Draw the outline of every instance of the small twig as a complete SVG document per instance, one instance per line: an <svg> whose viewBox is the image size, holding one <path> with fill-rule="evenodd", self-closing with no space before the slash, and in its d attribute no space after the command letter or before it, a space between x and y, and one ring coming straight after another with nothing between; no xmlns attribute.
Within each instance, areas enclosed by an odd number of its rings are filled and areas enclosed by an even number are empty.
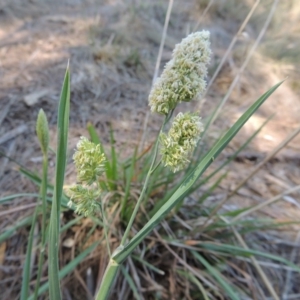
<svg viewBox="0 0 300 300"><path fill-rule="evenodd" d="M91 267L89 267L86 272L86 285L89 291L89 293L87 293L87 296L88 300L92 300L93 298L94 297L90 296L94 294L95 287L94 280L94 276L93 276Z"/></svg>
<svg viewBox="0 0 300 300"><path fill-rule="evenodd" d="M208 11L212 5L214 1L215 0L210 0L202 14L199 18L193 30L194 31L196 31L198 28L205 15L206 15Z"/></svg>
<svg viewBox="0 0 300 300"><path fill-rule="evenodd" d="M153 77L152 84L153 85L157 78L161 61L162 54L165 42L168 26L172 9L174 0L169 0L169 3L166 15L161 41L158 55L157 59L154 73Z"/></svg>
<svg viewBox="0 0 300 300"><path fill-rule="evenodd" d="M22 205L24 206L19 206L15 208L1 212L0 213L0 217L5 215L13 213L19 211L35 207L35 206L39 204L37 203L30 203L32 204Z"/></svg>
<svg viewBox="0 0 300 300"><path fill-rule="evenodd" d="M0 137L0 144L2 144L13 138L17 137L16 136L21 134L27 130L27 126L25 125L21 125L16 128L11 130Z"/></svg>
<svg viewBox="0 0 300 300"><path fill-rule="evenodd" d="M284 197L284 196L295 192L300 190L300 185L297 186L292 188L291 188L280 194L264 202L257 205L246 211L241 213L232 219L231 220L232 223L235 222L243 217L244 217L254 212L279 200Z"/></svg>
<svg viewBox="0 0 300 300"><path fill-rule="evenodd" d="M212 77L208 83L206 90L204 93L200 102L200 110L205 101L205 97L212 84L215 80L223 66L227 59L233 47L242 33L249 21L260 1L261 0L257 0L253 5L250 11L240 27L238 31L233 38L228 48L223 56L221 61L218 66Z"/></svg>
<svg viewBox="0 0 300 300"><path fill-rule="evenodd" d="M166 15L163 31L160 46L158 55L152 81L152 86L157 78L160 65L161 61L162 54L165 42L168 26L173 5L174 0L169 0L169 3ZM147 128L149 120L149 116L150 114L148 109L145 118L143 129L143 133L140 144L140 148L139 151L142 151L145 141L147 133Z"/></svg>
<svg viewBox="0 0 300 300"><path fill-rule="evenodd" d="M9 111L10 107L14 101L12 98L11 98L1 110L0 117L0 128L2 123L3 122L7 115Z"/></svg>
<svg viewBox="0 0 300 300"><path fill-rule="evenodd" d="M7 157L4 157L3 162L0 168L0 178L4 178L2 176L5 170L7 164L9 160ZM15 141L13 141L9 144L7 152L11 157L15 146Z"/></svg>
<svg viewBox="0 0 300 300"><path fill-rule="evenodd" d="M256 50L266 31L269 25L277 6L279 0L274 0L273 4L271 8L265 23L254 43L247 56L244 62L238 71L225 96L219 104L211 119L210 120L207 128L209 128L214 122L222 110L223 107L229 98L232 92L236 85L239 81L241 76L253 55ZM203 141L204 137L208 131L207 129L202 136Z"/></svg>
<svg viewBox="0 0 300 300"><path fill-rule="evenodd" d="M142 290L141 282L139 276L136 271L134 264L131 257L128 258L129 269L131 270L132 276L133 279L137 287L137 290L140 291ZM144 298L142 294L140 293L139 295L141 300L144 300Z"/></svg>

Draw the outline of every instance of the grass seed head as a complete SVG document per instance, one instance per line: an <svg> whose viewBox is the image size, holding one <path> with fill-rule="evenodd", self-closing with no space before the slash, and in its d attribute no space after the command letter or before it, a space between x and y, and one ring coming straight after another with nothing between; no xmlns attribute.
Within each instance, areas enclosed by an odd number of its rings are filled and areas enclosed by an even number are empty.
<svg viewBox="0 0 300 300"><path fill-rule="evenodd" d="M184 114L180 112L174 119L174 120L168 134L162 133L161 132L160 137L161 147L160 152L162 156L162 161L165 166L170 168L174 172L181 170L189 163L189 157L194 150L200 137L200 134L203 130L203 125L200 117L195 114L189 113Z"/></svg>
<svg viewBox="0 0 300 300"><path fill-rule="evenodd" d="M43 110L44 109L40 109L37 120L36 125L36 130L37 136L39 140L42 151L44 155L47 155L49 143L49 131L47 118Z"/></svg>
<svg viewBox="0 0 300 300"><path fill-rule="evenodd" d="M85 137L81 137L77 145L77 150L73 157L76 167L78 180L87 184L90 185L96 181L99 176L101 176L105 169L105 165L106 159L104 154L101 150L100 145L97 145L90 141Z"/></svg>
<svg viewBox="0 0 300 300"><path fill-rule="evenodd" d="M210 35L208 31L202 31L191 34L182 40L182 42L176 45L171 60L167 63L161 76L154 84L149 96L149 104L151 108L151 111L166 115L179 103L183 101L188 102L205 92L206 84L205 78L207 73L207 69L206 65L209 63L211 54L209 38Z"/></svg>
<svg viewBox="0 0 300 300"><path fill-rule="evenodd" d="M97 211L98 211L99 207L99 205L98 200L101 194L101 190L97 187L95 188L90 186L88 187L83 186L79 184L72 186L68 191L69 197L70 195L70 200L68 204L69 207L75 206L75 211L76 213L84 215L85 217L94 216Z"/></svg>

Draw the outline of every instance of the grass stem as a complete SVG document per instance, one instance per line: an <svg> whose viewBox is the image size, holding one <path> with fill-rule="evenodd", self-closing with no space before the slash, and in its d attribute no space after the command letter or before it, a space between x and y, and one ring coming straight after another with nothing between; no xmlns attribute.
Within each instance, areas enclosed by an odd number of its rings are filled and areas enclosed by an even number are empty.
<svg viewBox="0 0 300 300"><path fill-rule="evenodd" d="M130 231L135 218L137 213L145 194L148 184L150 177L155 170L158 166L159 164L154 167L153 167L157 157L159 141L159 136L158 136L155 143L153 156L152 160L151 165L148 172L140 195L129 221L124 234L121 241L121 246L124 246L128 237ZM161 133L165 125L168 120L168 116L166 116L163 124L160 131Z"/></svg>
<svg viewBox="0 0 300 300"><path fill-rule="evenodd" d="M39 256L38 269L36 284L34 294L34 300L38 299L38 292L40 284L41 274L42 276L42 270L44 259L46 240L46 229L47 207L47 198L46 200L47 192L47 181L48 163L48 159L47 154L46 152L43 156L43 167L42 182L41 186L42 206L42 232L41 247Z"/></svg>

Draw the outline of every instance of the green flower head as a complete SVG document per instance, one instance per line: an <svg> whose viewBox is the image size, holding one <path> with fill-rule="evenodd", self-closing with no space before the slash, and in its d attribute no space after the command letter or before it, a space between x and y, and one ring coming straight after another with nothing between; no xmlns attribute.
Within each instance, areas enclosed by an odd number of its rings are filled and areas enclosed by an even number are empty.
<svg viewBox="0 0 300 300"><path fill-rule="evenodd" d="M205 91L206 83L205 79L207 72L207 65L210 59L211 52L210 48L209 35L210 35L208 31L194 32L180 42L182 43L176 45L171 60L167 63L161 76L154 84L149 96L149 104L151 108L151 111L166 115L179 103L183 101L188 102L200 95Z"/></svg>
<svg viewBox="0 0 300 300"><path fill-rule="evenodd" d="M181 170L189 163L189 157L194 150L200 137L200 134L203 130L203 125L199 116L189 113L180 113L175 117L168 134L161 133L160 136L161 147L160 151L162 158L162 162L165 166L170 168L174 172Z"/></svg>
<svg viewBox="0 0 300 300"><path fill-rule="evenodd" d="M74 155L73 158L76 166L77 172L78 181L83 182L89 185L96 181L97 181L98 177L102 174L105 169L105 164L106 160L105 156L102 152L99 144L97 145L90 141L85 137L81 137L77 145L77 150Z"/></svg>
<svg viewBox="0 0 300 300"><path fill-rule="evenodd" d="M78 184L73 186L66 192L70 196L70 200L68 204L69 207L75 206L75 211L76 213L84 215L86 217L95 215L95 214L99 208L99 205L98 200L101 194L101 190L99 188L85 187L81 185Z"/></svg>

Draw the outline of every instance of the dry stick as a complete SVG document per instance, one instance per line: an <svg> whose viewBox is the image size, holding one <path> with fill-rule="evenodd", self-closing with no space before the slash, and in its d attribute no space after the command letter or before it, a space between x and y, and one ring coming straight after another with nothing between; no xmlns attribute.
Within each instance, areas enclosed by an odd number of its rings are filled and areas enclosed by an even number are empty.
<svg viewBox="0 0 300 300"><path fill-rule="evenodd" d="M2 107L2 110L0 114L0 127L2 123L6 117L9 111L11 105L13 104L14 100L12 97L7 103L3 109Z"/></svg>
<svg viewBox="0 0 300 300"><path fill-rule="evenodd" d="M270 268L283 270L290 271L294 271L294 269L292 267L286 266L279 264L272 263L264 261L257 260L257 261L261 266L265 266L265 267L270 269ZM251 260L247 258L243 257L241 257L238 259L246 262L250 262Z"/></svg>
<svg viewBox="0 0 300 300"><path fill-rule="evenodd" d="M170 0L169 3L167 12L164 25L162 37L161 41L158 55L156 63L155 70L153 77L152 84L153 85L157 78L161 61L162 54L165 42L168 26L172 9L174 1L172 0Z"/></svg>
<svg viewBox="0 0 300 300"><path fill-rule="evenodd" d="M0 178L4 178L2 176L9 161L8 157L4 157L2 165L0 167ZM15 147L15 141L12 141L9 145L7 152L8 155L13 156L13 151Z"/></svg>
<svg viewBox="0 0 300 300"><path fill-rule="evenodd" d="M168 26L170 19L170 17L174 1L173 0L169 0L169 3L166 15L163 31L158 55L157 59L154 73L152 81L152 87L157 78L161 61L162 54L165 42ZM139 153L143 149L147 133L147 128L149 120L149 116L150 114L148 109L145 118L143 129L143 134L141 139Z"/></svg>
<svg viewBox="0 0 300 300"><path fill-rule="evenodd" d="M144 298L142 294L141 293L142 288L141 283L139 276L140 275L138 275L133 262L131 257L128 258L129 269L130 269L132 274L132 278L134 281L138 291L140 291L139 296L140 296L140 300L144 300Z"/></svg>
<svg viewBox="0 0 300 300"><path fill-rule="evenodd" d="M300 293L296 294L292 294L287 297L286 300L299 300L300 298ZM264 300L273 300L273 298L271 297L269 297Z"/></svg>
<svg viewBox="0 0 300 300"><path fill-rule="evenodd" d="M207 5L203 13L198 20L195 26L193 31L196 31L198 28L202 20L207 13L210 8L212 5L214 1L215 0L210 0L210 1Z"/></svg>
<svg viewBox="0 0 300 300"><path fill-rule="evenodd" d="M259 204L244 212L231 219L231 223L233 223L242 218L243 217L263 208L264 207L269 205L281 199L286 195L293 193L297 191L300 191L300 185L297 186L292 188L291 188L276 196L264 202Z"/></svg>
<svg viewBox="0 0 300 300"><path fill-rule="evenodd" d="M282 300L288 300L288 296L291 286L291 280L292 270L287 270L286 275L285 287L284 287L282 295ZM297 253L298 252L296 248L297 247L294 247L291 254L290 260L291 262L295 262ZM295 243L298 244L299 244L300 240L300 231L299 231L296 238Z"/></svg>
<svg viewBox="0 0 300 300"><path fill-rule="evenodd" d="M16 128L11 130L8 132L4 134L0 137L0 144L2 144L13 138L17 137L16 136L21 134L27 130L27 126L25 125L21 125Z"/></svg>
<svg viewBox="0 0 300 300"><path fill-rule="evenodd" d="M207 128L211 126L218 116L227 100L228 100L232 92L239 80L242 74L249 62L260 42L265 33L268 26L272 18L279 0L274 0L273 4L270 11L266 21L263 27L260 32L260 33L252 47L249 52L246 59L236 75L227 92L225 96L222 100L217 109L210 120ZM204 137L208 131L209 130L206 130L202 137L203 141Z"/></svg>
<svg viewBox="0 0 300 300"><path fill-rule="evenodd" d="M202 230L205 226L210 220L224 204L224 203L236 193L251 177L259 171L261 167L273 157L283 148L294 138L299 134L300 130L300 126L295 130L270 153L267 156L264 160L260 162L248 176L238 184L236 188L225 197L213 210L202 226Z"/></svg>
<svg viewBox="0 0 300 300"><path fill-rule="evenodd" d="M212 77L208 83L206 90L204 93L200 102L200 110L201 108L205 102L205 97L212 84L218 75L220 71L228 57L232 49L236 42L248 23L258 5L260 1L261 0L257 0L252 7L250 11L240 27L238 31L233 38L220 63L217 68Z"/></svg>
<svg viewBox="0 0 300 300"><path fill-rule="evenodd" d="M273 287L270 281L262 269L258 262L255 258L254 256L250 256L250 258L252 262L263 281L268 290L272 296L274 300L280 300L279 296L277 294L273 288ZM237 231L234 226L231 225L232 231L233 229L234 234L244 249L249 250L249 248L246 243L242 237ZM221 216L221 218L225 223L230 224L230 223L225 217Z"/></svg>
<svg viewBox="0 0 300 300"><path fill-rule="evenodd" d="M91 267L89 267L86 272L86 284L89 291L89 293L87 293L87 299L89 300L93 300L93 297L89 296L94 294L95 287L94 284L94 278L93 276Z"/></svg>
<svg viewBox="0 0 300 300"><path fill-rule="evenodd" d="M32 208L38 205L37 203L30 203L32 204L22 205L24 206L19 206L15 208L1 212L0 213L0 217L4 215L10 214L15 212L27 209Z"/></svg>

